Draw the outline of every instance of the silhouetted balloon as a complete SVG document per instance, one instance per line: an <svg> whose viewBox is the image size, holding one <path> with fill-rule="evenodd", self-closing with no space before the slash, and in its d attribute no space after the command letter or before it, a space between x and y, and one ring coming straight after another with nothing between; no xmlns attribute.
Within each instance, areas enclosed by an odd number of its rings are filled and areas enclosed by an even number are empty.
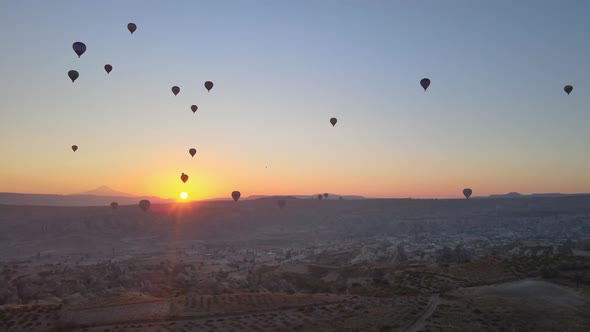
<svg viewBox="0 0 590 332"><path fill-rule="evenodd" d="M112 70L113 68L110 64L106 64L104 67L104 68L108 75Z"/></svg>
<svg viewBox="0 0 590 332"><path fill-rule="evenodd" d="M72 80L72 84L79 76L79 73L75 70L70 70L68 73L69 78Z"/></svg>
<svg viewBox="0 0 590 332"><path fill-rule="evenodd" d="M568 95L573 91L573 87L570 85L566 85L564 88L564 90Z"/></svg>
<svg viewBox="0 0 590 332"><path fill-rule="evenodd" d="M110 205L111 208L116 209L118 207L118 203L116 202L111 202Z"/></svg>
<svg viewBox="0 0 590 332"><path fill-rule="evenodd" d="M191 148L190 150L189 148L189 153L193 158L196 153L198 151L194 148Z"/></svg>
<svg viewBox="0 0 590 332"><path fill-rule="evenodd" d="M192 105L191 108L192 112L195 113L198 109L197 105Z"/></svg>
<svg viewBox="0 0 590 332"><path fill-rule="evenodd" d="M330 122L334 127L337 122L337 119L336 118L332 118L331 117Z"/></svg>
<svg viewBox="0 0 590 332"><path fill-rule="evenodd" d="M323 196L324 198L328 198L329 194L328 193L324 193Z"/></svg>
<svg viewBox="0 0 590 332"><path fill-rule="evenodd" d="M463 188L463 193L466 198L468 199L472 194L472 189L466 188L464 190Z"/></svg>
<svg viewBox="0 0 590 332"><path fill-rule="evenodd" d="M140 208L144 211L147 211L149 208L151 204L149 200L141 200L139 203Z"/></svg>
<svg viewBox="0 0 590 332"><path fill-rule="evenodd" d="M420 85L424 88L423 89L426 91L429 86L431 82L430 79L426 78L424 78L420 81Z"/></svg>
<svg viewBox="0 0 590 332"><path fill-rule="evenodd" d="M323 197L322 194L318 194L317 196L320 201Z"/></svg>
<svg viewBox="0 0 590 332"><path fill-rule="evenodd" d="M209 91L208 92L212 89L214 85L213 82L209 81L206 81L204 84L205 88Z"/></svg>
<svg viewBox="0 0 590 332"><path fill-rule="evenodd" d="M180 88L177 86L173 86L171 90L172 90L172 91L175 96L180 92Z"/></svg>
<svg viewBox="0 0 590 332"><path fill-rule="evenodd" d="M84 43L80 42L77 42L73 43L72 47L74 51L78 56L80 58L82 54L84 54L86 50L86 46Z"/></svg>
<svg viewBox="0 0 590 332"><path fill-rule="evenodd" d="M132 34L136 31L137 27L136 24L132 23L128 23L127 27L131 34Z"/></svg>
<svg viewBox="0 0 590 332"><path fill-rule="evenodd" d="M234 201L238 201L241 196L241 193L238 191L233 191L231 194L231 195L234 200Z"/></svg>
<svg viewBox="0 0 590 332"><path fill-rule="evenodd" d="M277 203L280 208L284 208L286 205L286 201L285 199L281 199L277 201Z"/></svg>
<svg viewBox="0 0 590 332"><path fill-rule="evenodd" d="M187 183L186 182L188 179L189 178L188 175L187 175L184 173L182 173L181 177L180 177L183 183Z"/></svg>
<svg viewBox="0 0 590 332"><path fill-rule="evenodd" d="M78 147L77 145L72 145L71 149L75 152L77 151Z"/></svg>

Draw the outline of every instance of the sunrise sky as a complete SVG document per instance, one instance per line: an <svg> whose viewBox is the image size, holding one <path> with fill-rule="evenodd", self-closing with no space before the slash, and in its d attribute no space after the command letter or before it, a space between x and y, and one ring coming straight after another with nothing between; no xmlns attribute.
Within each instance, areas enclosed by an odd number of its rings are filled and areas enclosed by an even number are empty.
<svg viewBox="0 0 590 332"><path fill-rule="evenodd" d="M576 1L310 1L1 1L0 11L0 192L53 193L67 194L89 190L102 185L133 194L176 198L183 190L193 199L229 196L232 190L240 190L244 197L257 194L310 194L326 192L381 197L461 197L464 186L473 188L475 196L509 192L590 192L590 1ZM79 40L89 48L79 60L70 46ZM79 71L80 77L73 85L66 74L71 68ZM423 76L433 81L426 93L418 84ZM202 85L208 79L216 84L209 94ZM132 21L139 27L132 36L125 26ZM569 97L562 90L567 83L575 88ZM109 62L114 68L108 77L102 67ZM182 171L191 177L185 185L179 180ZM176 98L170 90L174 84L182 88ZM187 150L193 146L199 151L192 159ZM329 122L331 116L339 119L334 129ZM189 111L192 104L200 106L196 114ZM74 154L69 147L74 143L80 147Z"/></svg>

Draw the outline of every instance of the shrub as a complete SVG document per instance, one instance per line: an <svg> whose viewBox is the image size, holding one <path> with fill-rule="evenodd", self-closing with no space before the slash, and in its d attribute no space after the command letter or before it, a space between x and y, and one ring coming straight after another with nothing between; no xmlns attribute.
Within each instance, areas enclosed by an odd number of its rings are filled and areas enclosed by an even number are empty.
<svg viewBox="0 0 590 332"><path fill-rule="evenodd" d="M559 276L559 272L557 269L550 267L545 267L541 269L541 274L543 278L554 278Z"/></svg>

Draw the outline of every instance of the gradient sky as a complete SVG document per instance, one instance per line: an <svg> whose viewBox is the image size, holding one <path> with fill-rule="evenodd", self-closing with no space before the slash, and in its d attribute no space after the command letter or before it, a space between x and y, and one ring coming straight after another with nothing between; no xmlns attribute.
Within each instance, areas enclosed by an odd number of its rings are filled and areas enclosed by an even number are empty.
<svg viewBox="0 0 590 332"><path fill-rule="evenodd" d="M311 194L325 192L382 197L460 197L463 187L472 187L475 196L509 192L590 192L590 1L359 1L31 1L0 1L0 192L75 193L105 185L127 193L174 197L186 190L192 199L226 196L233 190L241 190L243 196L258 194ZM87 51L79 60L70 46L76 41L87 43ZM422 77L430 77L432 84L426 94L418 84ZM71 68L80 71L80 77L73 85L66 75ZM127 22L135 22L139 29L131 36L126 28ZM208 94L202 84L209 79L216 85ZM568 83L575 87L569 97L561 90ZM182 92L175 98L169 88L179 85ZM102 66L112 63L114 70L107 76ZM179 179L182 171L191 177L185 185ZM194 159L187 154L190 146L199 150ZM335 128L328 123L331 116L339 118ZM190 111L191 103L200 106L196 115ZM70 149L72 143L80 147L75 154Z"/></svg>

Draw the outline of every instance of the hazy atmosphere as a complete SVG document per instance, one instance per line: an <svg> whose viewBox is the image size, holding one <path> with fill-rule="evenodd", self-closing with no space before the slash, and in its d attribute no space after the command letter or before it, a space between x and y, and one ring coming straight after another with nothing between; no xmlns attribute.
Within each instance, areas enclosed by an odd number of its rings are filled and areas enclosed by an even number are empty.
<svg viewBox="0 0 590 332"><path fill-rule="evenodd" d="M0 1L0 332L403 332L590 331L590 81L590 1L469 1L258 0L240 1Z"/></svg>

